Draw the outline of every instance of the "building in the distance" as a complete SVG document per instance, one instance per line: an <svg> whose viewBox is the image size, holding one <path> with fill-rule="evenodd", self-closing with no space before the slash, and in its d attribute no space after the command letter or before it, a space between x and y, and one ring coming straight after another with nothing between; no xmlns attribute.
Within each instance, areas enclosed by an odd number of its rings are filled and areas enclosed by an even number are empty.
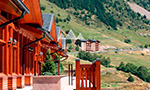
<svg viewBox="0 0 150 90"><path fill-rule="evenodd" d="M99 52L100 50L100 41L96 40L90 40L92 39L87 40L83 39L77 39L75 43L77 45L81 48L81 50L85 51L94 52Z"/></svg>

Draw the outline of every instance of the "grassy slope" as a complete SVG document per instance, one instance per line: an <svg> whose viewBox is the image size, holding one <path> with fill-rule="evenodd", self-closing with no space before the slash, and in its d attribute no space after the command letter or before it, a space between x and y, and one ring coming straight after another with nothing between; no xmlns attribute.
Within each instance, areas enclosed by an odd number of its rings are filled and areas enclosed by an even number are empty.
<svg viewBox="0 0 150 90"><path fill-rule="evenodd" d="M147 66L149 68L150 68L149 64L150 66L150 55L149 57L150 54L144 51L130 51L128 52L118 52L118 54L114 53L115 52L104 53L100 53L107 57L110 57L111 59L111 64L116 65L118 66L120 63L122 61L126 63L132 63L138 66L142 66L140 65ZM142 56L141 53L144 53L145 55L146 56Z"/></svg>
<svg viewBox="0 0 150 90"><path fill-rule="evenodd" d="M74 17L76 16L71 15L71 20L67 25L67 22L60 22L57 24L55 25L60 26L62 26L60 27L64 26L64 28L62 28L62 30L67 31L71 29L73 30L76 36L81 32L83 34L84 38L95 39L97 39L101 41L102 45L110 45L118 47L133 47L137 46L141 44L147 44L150 38L148 37L144 37L139 35L139 34L137 33L142 31L135 32L131 30L128 30L123 28L117 31L111 30L106 30L106 29L103 24L104 23L100 23L102 24L102 26L101 28L90 26L86 26L83 22L76 18ZM49 12L54 11L55 17L61 18L61 19L65 19L69 13L68 10L61 9L54 4L49 2L45 0L40 0L41 2L41 6L43 6L47 8L41 13L51 13ZM128 44L124 43L124 39L127 38L131 38L132 43L130 44ZM57 14L59 13L61 16L59 17ZM75 9L71 9L72 11ZM143 31L141 32L145 32L147 31Z"/></svg>

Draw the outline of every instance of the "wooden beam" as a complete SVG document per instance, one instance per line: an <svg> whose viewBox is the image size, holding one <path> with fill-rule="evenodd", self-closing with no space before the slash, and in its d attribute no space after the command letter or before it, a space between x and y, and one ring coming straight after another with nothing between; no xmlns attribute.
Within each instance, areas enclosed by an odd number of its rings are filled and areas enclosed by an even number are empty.
<svg viewBox="0 0 150 90"><path fill-rule="evenodd" d="M76 90L80 90L80 79L81 75L80 66L80 60L78 59L76 59Z"/></svg>

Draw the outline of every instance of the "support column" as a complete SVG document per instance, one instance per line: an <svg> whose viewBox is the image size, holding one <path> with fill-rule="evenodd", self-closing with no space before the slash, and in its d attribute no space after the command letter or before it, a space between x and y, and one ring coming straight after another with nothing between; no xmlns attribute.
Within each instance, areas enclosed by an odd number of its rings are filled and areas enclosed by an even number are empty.
<svg viewBox="0 0 150 90"><path fill-rule="evenodd" d="M5 28L5 38L4 39L6 42L4 49L4 57L5 55L4 61L5 65L4 66L5 70L4 68L4 74L8 75L9 71L9 66L8 68L9 64L9 61L8 63L9 59L9 48L8 47L9 35L8 24Z"/></svg>
<svg viewBox="0 0 150 90"><path fill-rule="evenodd" d="M19 47L20 43L20 36L18 31L17 33L17 56L16 54L17 58L17 64L16 71L17 69L16 73L17 71L17 75L19 75L20 69L21 68L19 64L20 62L19 63L19 58L20 54L19 49L20 45Z"/></svg>
<svg viewBox="0 0 150 90"><path fill-rule="evenodd" d="M95 72L96 76L95 74L96 86L96 90L100 90L101 86L100 71L100 59L98 57L96 60L96 72L95 70L96 74Z"/></svg>
<svg viewBox="0 0 150 90"><path fill-rule="evenodd" d="M9 46L9 74L12 75L13 69L13 49L12 42ZM13 39L13 28L7 27L10 28L10 32L9 30L10 34L9 37Z"/></svg>
<svg viewBox="0 0 150 90"><path fill-rule="evenodd" d="M80 59L76 59L76 90L80 90L80 79L81 75L80 66Z"/></svg>
<svg viewBox="0 0 150 90"><path fill-rule="evenodd" d="M68 64L68 70L69 82L69 86L70 84L70 64Z"/></svg>
<svg viewBox="0 0 150 90"><path fill-rule="evenodd" d="M60 75L60 61L58 61L58 75Z"/></svg>

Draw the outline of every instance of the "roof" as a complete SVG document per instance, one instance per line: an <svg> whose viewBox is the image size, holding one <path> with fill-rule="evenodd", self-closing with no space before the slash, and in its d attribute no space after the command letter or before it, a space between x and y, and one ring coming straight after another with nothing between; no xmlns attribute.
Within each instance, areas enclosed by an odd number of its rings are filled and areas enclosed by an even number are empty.
<svg viewBox="0 0 150 90"><path fill-rule="evenodd" d="M72 30L70 29L69 33L67 34L66 39L76 39L76 37Z"/></svg>
<svg viewBox="0 0 150 90"><path fill-rule="evenodd" d="M79 33L79 36L78 34L77 39L84 39L81 33Z"/></svg>
<svg viewBox="0 0 150 90"><path fill-rule="evenodd" d="M100 42L100 41L92 39L84 40L86 39L77 39L77 41L84 42L88 41L93 42L97 42L95 41L99 42Z"/></svg>
<svg viewBox="0 0 150 90"><path fill-rule="evenodd" d="M63 38L62 41L62 49L65 50L66 46L66 38Z"/></svg>
<svg viewBox="0 0 150 90"><path fill-rule="evenodd" d="M77 39L77 41L86 42L88 40L82 39Z"/></svg>
<svg viewBox="0 0 150 90"><path fill-rule="evenodd" d="M56 31L57 37L57 42L59 42L59 38L61 29L60 27L56 27Z"/></svg>
<svg viewBox="0 0 150 90"><path fill-rule="evenodd" d="M52 24L54 16L54 14L50 14L49 13L45 14L42 14L43 22L43 27L41 28L43 28L49 32L51 31Z"/></svg>

